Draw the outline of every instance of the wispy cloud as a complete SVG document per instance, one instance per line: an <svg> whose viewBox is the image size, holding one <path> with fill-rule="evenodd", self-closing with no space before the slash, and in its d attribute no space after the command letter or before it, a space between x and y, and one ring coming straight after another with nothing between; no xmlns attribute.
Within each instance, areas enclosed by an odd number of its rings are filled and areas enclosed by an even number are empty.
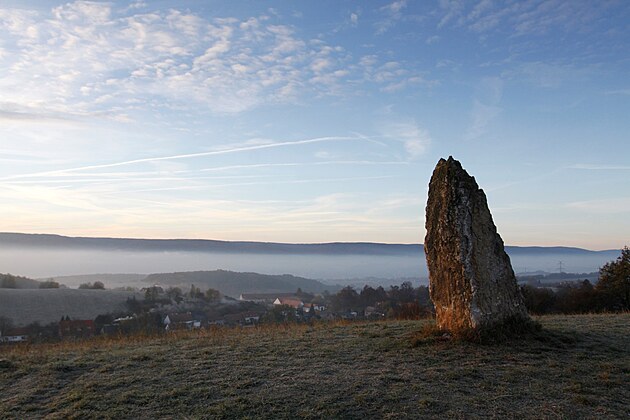
<svg viewBox="0 0 630 420"><path fill-rule="evenodd" d="M417 86L432 87L439 85L439 81L428 79L425 72L410 71L404 63L393 61L387 61L383 63L377 55L368 55L362 57L359 61L359 68L362 70L364 79L381 85L380 91L391 93L396 92L415 85Z"/></svg>
<svg viewBox="0 0 630 420"><path fill-rule="evenodd" d="M411 159L415 159L425 154L432 141L431 137L427 130L418 125L415 121L396 121L383 124L381 130L384 137L393 140L402 142L402 143L407 154Z"/></svg>
<svg viewBox="0 0 630 420"><path fill-rule="evenodd" d="M483 79L477 88L476 97L473 102L471 113L471 123L464 137L467 140L472 140L481 136L485 133L488 126L500 113L502 109L498 106L502 97L503 87L503 83L502 79L495 77Z"/></svg>
<svg viewBox="0 0 630 420"><path fill-rule="evenodd" d="M467 2L460 0L440 0L438 29L449 25L463 27L478 33L484 33L495 29L501 25L509 25L514 36L527 35L542 36L552 31L575 32L588 32L593 26L603 23L602 19L611 9L620 6L614 2L595 3L587 1L580 1L568 2L561 0L535 0L512 2L497 2L490 0L482 0L478 2Z"/></svg>
<svg viewBox="0 0 630 420"><path fill-rule="evenodd" d="M339 137L324 137L294 141L282 142L276 142L218 150L202 152L136 159L117 162L85 166L42 172L27 174L16 175L0 178L0 181L32 177L37 177L64 174L72 172L76 172L124 166L144 163L148 163L172 160L187 159L229 154L233 153L246 152L265 149L296 146L326 142L353 141L371 141L362 137Z"/></svg>
<svg viewBox="0 0 630 420"><path fill-rule="evenodd" d="M569 169L590 170L603 171L611 170L615 171L622 170L620 171L630 170L630 166L626 165L602 164L576 164L566 167Z"/></svg>
<svg viewBox="0 0 630 420"><path fill-rule="evenodd" d="M350 14L350 22L352 26L358 26L359 20L359 14L354 12Z"/></svg>
<svg viewBox="0 0 630 420"><path fill-rule="evenodd" d="M49 112L88 112L111 109L128 99L141 99L145 106L157 106L149 97L158 97L172 105L201 104L215 112L232 113L249 109L263 102L280 102L290 100L308 91L323 94L344 76L344 52L338 47L299 38L291 26L273 24L267 16L252 17L242 20L231 18L205 19L193 14L172 9L166 12L139 12L146 4L122 11L123 15L110 4L80 1L53 8L49 14L12 9L0 9L0 29L4 31L3 63L7 70L0 83L3 100L23 105L28 104ZM323 60L328 64L324 67L315 64ZM19 91L10 87L20 85Z"/></svg>
<svg viewBox="0 0 630 420"><path fill-rule="evenodd" d="M316 166L339 165L408 165L408 162L394 161L318 161L314 162L295 162L273 163L250 164L244 165L233 165L201 169L201 171L222 171L246 169L271 168L280 167L293 167Z"/></svg>
<svg viewBox="0 0 630 420"><path fill-rule="evenodd" d="M403 11L407 6L407 0L397 0L382 7L378 10L385 16L382 19L375 23L376 33L379 35L381 35L388 31L398 21L403 17Z"/></svg>
<svg viewBox="0 0 630 420"><path fill-rule="evenodd" d="M597 214L605 214L628 213L630 206L630 197L618 197L614 198L611 198L595 200L581 201L572 202L565 205L569 208Z"/></svg>
<svg viewBox="0 0 630 420"><path fill-rule="evenodd" d="M351 55L340 46L302 36L298 28L277 23L277 17L263 15L239 19L228 17L205 18L183 10L149 11L150 3L140 2L122 10L110 3L76 1L53 8L48 13L18 9L0 9L0 29L4 34L0 62L6 70L0 80L0 91L4 102L33 109L32 115L10 114L11 110L0 105L1 118L31 118L57 114L104 117L129 122L138 109L163 109L208 110L217 114L239 113L262 105L292 102L311 96L339 95L347 88L344 81L351 79L355 83L381 83L378 76L360 79L352 71L362 71ZM383 7L381 11L386 17L379 30L384 31L401 17L407 2L400 0ZM388 86L422 84L422 75L405 72L392 72L380 76L388 78ZM359 11L350 14L350 25L358 25Z"/></svg>

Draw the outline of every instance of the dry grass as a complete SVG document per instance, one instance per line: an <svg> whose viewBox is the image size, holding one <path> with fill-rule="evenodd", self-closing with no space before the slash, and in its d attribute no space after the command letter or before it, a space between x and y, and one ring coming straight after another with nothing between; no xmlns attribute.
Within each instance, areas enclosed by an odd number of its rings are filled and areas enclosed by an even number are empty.
<svg viewBox="0 0 630 420"><path fill-rule="evenodd" d="M261 418L305 417L309 418L500 417L553 418L621 418L626 416L630 398L630 314L541 317L544 333L532 337L490 345L445 341L417 342L418 333L427 322L401 321L305 326L271 326L263 328L238 330L222 329L157 337L138 337L118 339L99 339L87 342L0 348L0 417L5 418Z"/></svg>

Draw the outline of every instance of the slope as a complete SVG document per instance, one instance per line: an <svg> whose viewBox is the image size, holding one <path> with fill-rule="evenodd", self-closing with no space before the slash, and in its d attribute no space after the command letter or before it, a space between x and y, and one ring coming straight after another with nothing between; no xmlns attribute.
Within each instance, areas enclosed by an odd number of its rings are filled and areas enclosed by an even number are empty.
<svg viewBox="0 0 630 420"><path fill-rule="evenodd" d="M327 290L332 293L340 289L340 286L327 285L315 280L289 275L267 275L255 273L245 273L220 270L206 271L183 272L150 274L144 281L150 284L168 286L189 287L193 285L202 289L212 288L218 290L225 295L237 298L242 293L258 293L295 292L299 287L305 292L321 293Z"/></svg>

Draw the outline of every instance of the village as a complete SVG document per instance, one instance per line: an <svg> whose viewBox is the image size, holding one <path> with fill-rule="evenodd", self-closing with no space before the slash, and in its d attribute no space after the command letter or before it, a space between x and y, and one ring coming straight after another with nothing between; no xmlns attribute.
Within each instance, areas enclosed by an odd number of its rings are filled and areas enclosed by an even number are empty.
<svg viewBox="0 0 630 420"><path fill-rule="evenodd" d="M163 287L159 285L143 288L144 299L127 299L127 312L101 314L92 319L76 319L61 313L58 321L42 325L38 323L16 327L17 320L0 319L0 344L16 344L30 342L51 342L65 340L80 340L102 335L109 336L143 334L167 334L175 331L214 328L253 328L261 324L325 322L339 320L355 321L394 318L415 319L432 315L432 310L426 286L414 288L409 281L399 286L391 286L387 291L382 287L365 286L360 292L349 286L334 294L310 294L299 289L294 293L241 293L237 299L225 296L211 288L203 292L193 285L186 294L178 287Z"/></svg>

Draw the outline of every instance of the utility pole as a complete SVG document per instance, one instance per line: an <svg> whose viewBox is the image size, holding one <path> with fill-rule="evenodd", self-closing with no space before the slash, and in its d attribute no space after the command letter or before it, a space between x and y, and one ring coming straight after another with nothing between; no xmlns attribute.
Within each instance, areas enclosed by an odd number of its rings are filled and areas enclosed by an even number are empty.
<svg viewBox="0 0 630 420"><path fill-rule="evenodd" d="M560 261L558 263L559 272L562 273L564 273L563 268L563 263L564 262Z"/></svg>

